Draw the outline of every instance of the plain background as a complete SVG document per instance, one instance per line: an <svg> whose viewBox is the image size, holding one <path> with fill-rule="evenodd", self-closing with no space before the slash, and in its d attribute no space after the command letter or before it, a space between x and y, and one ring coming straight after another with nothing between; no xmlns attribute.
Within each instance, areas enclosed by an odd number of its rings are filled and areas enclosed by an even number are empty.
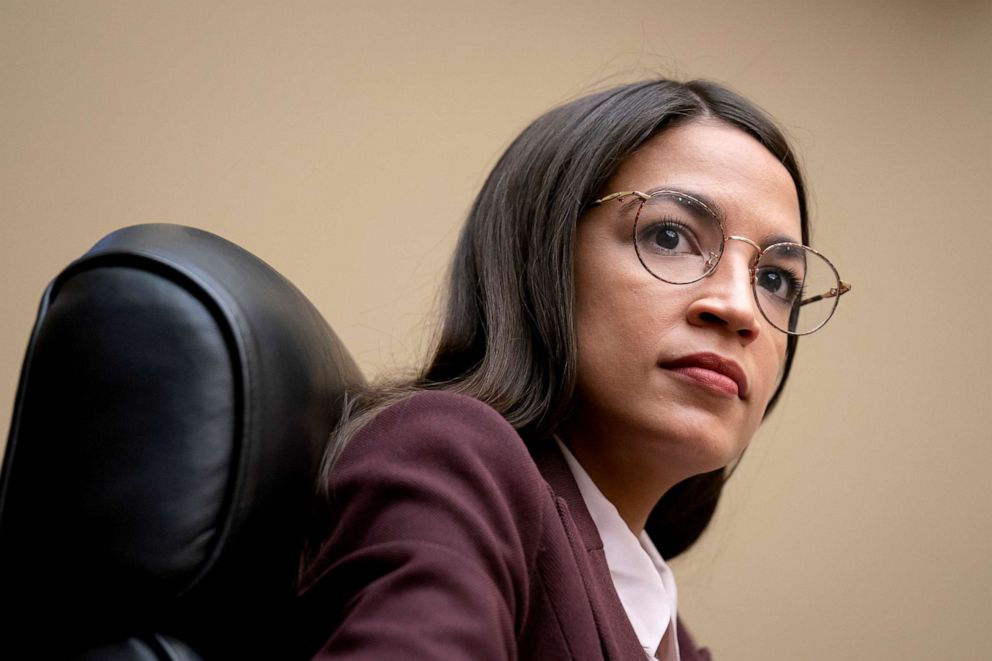
<svg viewBox="0 0 992 661"><path fill-rule="evenodd" d="M992 211L992 3L985 1L917 1L561 2L55 2L2 0L0 12L0 426L7 427L21 360L39 297L47 281L106 232L136 222L161 221L195 225L219 233L258 254L295 282L329 319L370 377L416 362L429 332L437 287L467 207L499 153L527 123L549 107L607 84L658 75L714 78L754 98L780 120L803 155L812 189L814 242L855 286L824 333L802 340L793 377L784 399L748 452L704 541L676 564L683 617L720 660L992 659L992 528L990 367Z"/></svg>

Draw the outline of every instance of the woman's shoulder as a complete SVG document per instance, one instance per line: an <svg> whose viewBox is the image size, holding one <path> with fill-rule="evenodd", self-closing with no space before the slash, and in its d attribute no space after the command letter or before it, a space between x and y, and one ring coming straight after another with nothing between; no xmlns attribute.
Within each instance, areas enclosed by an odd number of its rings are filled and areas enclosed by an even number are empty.
<svg viewBox="0 0 992 661"><path fill-rule="evenodd" d="M381 466L396 461L409 465L420 465L440 470L458 468L502 472L538 479L539 474L522 438L503 416L487 404L469 396L443 391L421 391L394 403L383 410L358 431L342 452L339 462L342 467L371 459Z"/></svg>
<svg viewBox="0 0 992 661"><path fill-rule="evenodd" d="M522 438L503 416L485 403L468 396L442 391L424 391L409 396L385 408L359 430L344 448L330 472L326 486L331 506L348 507L369 498L385 497L434 501L433 510L450 508L456 503L480 512L498 510L502 516L515 520L522 529L530 529L544 519L544 506L552 502L549 488Z"/></svg>
<svg viewBox="0 0 992 661"><path fill-rule="evenodd" d="M547 523L555 513L548 490L519 435L496 410L470 397L444 392L421 392L386 407L360 429L342 451L327 479L327 531L301 579L301 593L328 618L312 625L326 637L324 652L331 656L345 649L362 651L356 658L514 658L516 631L527 612L532 575ZM327 631L327 621L335 623L332 631Z"/></svg>
<svg viewBox="0 0 992 661"><path fill-rule="evenodd" d="M359 435L385 427L419 425L429 427L454 423L475 422L490 428L494 431L500 428L515 434L513 428L497 411L487 404L470 396L442 390L427 390L415 392L396 401L378 413Z"/></svg>

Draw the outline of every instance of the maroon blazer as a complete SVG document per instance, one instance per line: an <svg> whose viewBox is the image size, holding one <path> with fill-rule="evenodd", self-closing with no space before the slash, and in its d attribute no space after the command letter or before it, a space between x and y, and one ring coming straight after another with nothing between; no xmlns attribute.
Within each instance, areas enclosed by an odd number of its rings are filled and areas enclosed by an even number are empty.
<svg viewBox="0 0 992 661"><path fill-rule="evenodd" d="M304 574L301 593L312 609L316 603L326 639L317 659L542 660L644 660L644 655L613 586L600 538L571 473L555 442L543 442L530 449L505 419L487 405L468 397L442 392L424 392L392 406L363 428L349 443L332 472L330 488L333 528ZM681 625L677 633L683 661L707 661L710 652L697 648Z"/></svg>

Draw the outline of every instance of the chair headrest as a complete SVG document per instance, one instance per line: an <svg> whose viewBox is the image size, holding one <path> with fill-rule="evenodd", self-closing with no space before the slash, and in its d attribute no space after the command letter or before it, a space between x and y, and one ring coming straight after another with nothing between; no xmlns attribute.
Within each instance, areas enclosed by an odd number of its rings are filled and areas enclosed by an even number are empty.
<svg viewBox="0 0 992 661"><path fill-rule="evenodd" d="M297 565L321 457L340 412L345 388L362 382L360 372L320 314L292 284L255 256L213 234L187 227L157 224L128 227L111 234L67 268L46 289L24 363L0 486L0 587L6 603L16 605L19 615L1 624L0 639L22 641L25 651L77 647L81 641L126 637L142 631L158 631L179 637L208 659L214 646L230 657L243 647L255 657L291 623Z"/></svg>

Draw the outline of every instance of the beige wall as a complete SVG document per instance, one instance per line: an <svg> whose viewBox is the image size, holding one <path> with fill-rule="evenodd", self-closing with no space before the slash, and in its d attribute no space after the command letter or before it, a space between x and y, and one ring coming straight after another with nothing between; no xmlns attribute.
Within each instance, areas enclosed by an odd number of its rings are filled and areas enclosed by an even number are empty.
<svg viewBox="0 0 992 661"><path fill-rule="evenodd" d="M0 1L0 286L0 426L6 428L23 350L41 291L49 278L103 234L122 225L148 221L187 223L218 232L260 255L296 282L324 312L370 375L412 361L421 343L436 285L466 208L496 156L523 125L548 107L599 84L659 73L724 80L762 103L785 124L804 155L813 188L816 243L856 286L827 332L803 341L791 390L750 451L705 542L677 565L684 616L720 660L992 659L992 407L989 403L992 201L992 2L883 2L578 2L52 2Z"/></svg>

